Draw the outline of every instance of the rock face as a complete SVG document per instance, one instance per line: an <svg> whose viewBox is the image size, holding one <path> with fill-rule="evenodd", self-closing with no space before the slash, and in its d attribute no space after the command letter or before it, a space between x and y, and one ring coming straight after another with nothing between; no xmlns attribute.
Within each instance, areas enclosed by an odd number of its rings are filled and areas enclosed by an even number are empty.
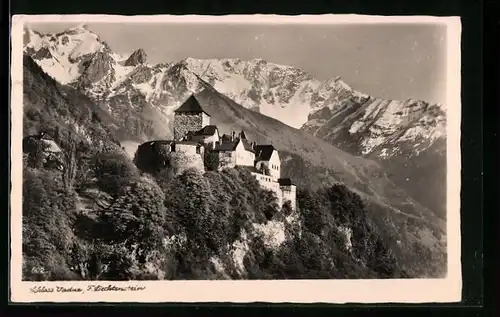
<svg viewBox="0 0 500 317"><path fill-rule="evenodd" d="M137 66L143 64L145 64L147 61L147 56L146 52L142 49L137 49L139 50L134 51L126 61L125 60L124 66Z"/></svg>
<svg viewBox="0 0 500 317"><path fill-rule="evenodd" d="M369 97L359 99L351 98L338 106L331 109L326 107L317 111L309 116L310 120L304 125L302 129L351 153L371 158L382 163L387 173L394 182L435 212L441 217L446 217L446 110L444 106L439 104L432 104L417 100L392 101Z"/></svg>
<svg viewBox="0 0 500 317"><path fill-rule="evenodd" d="M100 81L104 79L108 76L110 77L108 81L103 84L108 87L109 87L113 77L110 73L113 68L113 61L110 56L107 52L97 52L83 58L80 64L79 70L81 74L77 85L83 88L87 88L92 86L92 84Z"/></svg>

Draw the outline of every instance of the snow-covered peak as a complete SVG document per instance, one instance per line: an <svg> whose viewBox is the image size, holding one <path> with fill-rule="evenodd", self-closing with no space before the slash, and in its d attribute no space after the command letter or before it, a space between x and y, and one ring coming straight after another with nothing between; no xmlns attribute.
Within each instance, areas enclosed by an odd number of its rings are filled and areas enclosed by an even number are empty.
<svg viewBox="0 0 500 317"><path fill-rule="evenodd" d="M29 55L50 75L61 83L66 84L74 82L81 74L83 68L81 64L82 60L93 54L101 52L112 53L105 43L100 40L98 35L91 31L83 24L81 24L56 34L49 33L43 34L28 27L25 31L25 41L24 49L25 53Z"/></svg>

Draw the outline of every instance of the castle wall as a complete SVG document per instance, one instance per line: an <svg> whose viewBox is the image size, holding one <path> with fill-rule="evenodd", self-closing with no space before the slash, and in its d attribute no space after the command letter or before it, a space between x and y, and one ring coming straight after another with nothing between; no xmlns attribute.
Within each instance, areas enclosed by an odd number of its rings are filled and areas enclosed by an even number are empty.
<svg viewBox="0 0 500 317"><path fill-rule="evenodd" d="M174 140L179 141L190 131L194 132L199 130L204 127L203 122L203 115L207 116L202 113L192 113L194 114L186 113L176 113L174 119Z"/></svg>
<svg viewBox="0 0 500 317"><path fill-rule="evenodd" d="M280 186L280 189L282 193L283 199L283 203L287 202L285 201L290 201L293 210L297 209L296 208L296 186L292 185L290 186Z"/></svg>
<svg viewBox="0 0 500 317"><path fill-rule="evenodd" d="M171 152L171 158L172 164L176 169L177 175L188 169L193 168L197 170L202 173L206 172L205 171L203 159L203 156L196 154L189 154L182 152Z"/></svg>
<svg viewBox="0 0 500 317"><path fill-rule="evenodd" d="M159 169L166 167L164 166L171 165L179 173L189 168L194 168L204 173L203 151L203 147L200 147L200 153L198 154L196 149L196 145L186 144L175 144L175 148L172 152L172 144L169 142L149 142L139 146L136 156L136 163L141 170L149 172L155 172Z"/></svg>
<svg viewBox="0 0 500 317"><path fill-rule="evenodd" d="M178 152L183 153L187 155L199 155L203 156L203 153L204 149L202 146L198 148L196 145L186 144L179 144L179 143L175 145L175 152ZM197 153L197 148L199 149L199 153Z"/></svg>
<svg viewBox="0 0 500 317"><path fill-rule="evenodd" d="M256 162L255 167L259 170L260 170L262 166L266 166L268 168L273 180L276 181L280 178L281 172L281 164L278 152L274 151L269 161L260 161Z"/></svg>
<svg viewBox="0 0 500 317"><path fill-rule="evenodd" d="M199 135L195 136L191 136L191 140L194 141L198 141L202 142L207 145L212 143L212 147L214 147L216 142L220 141L219 140L219 136L217 132L215 132L214 135L208 136Z"/></svg>
<svg viewBox="0 0 500 317"><path fill-rule="evenodd" d="M236 157L236 165L249 166L254 166L255 154L249 151L246 151L244 147L242 142L239 142L234 154Z"/></svg>
<svg viewBox="0 0 500 317"><path fill-rule="evenodd" d="M236 159L234 155L231 155L235 152L225 151L220 151L219 154L219 170L226 168L234 168L236 164Z"/></svg>
<svg viewBox="0 0 500 317"><path fill-rule="evenodd" d="M203 113L201 114L202 116L202 127L204 127L210 125L210 118L207 114Z"/></svg>
<svg viewBox="0 0 500 317"><path fill-rule="evenodd" d="M280 178L281 172L281 164L278 152L277 151L273 151L273 153L268 163L268 167L271 175L272 176L274 181L276 181Z"/></svg>
<svg viewBox="0 0 500 317"><path fill-rule="evenodd" d="M270 176L264 175L257 173L252 173L254 172L250 173L255 177L261 186L266 189L274 192L276 196L278 201L278 205L281 206L283 202L283 197L282 192L280 188L279 183L273 181L272 177Z"/></svg>

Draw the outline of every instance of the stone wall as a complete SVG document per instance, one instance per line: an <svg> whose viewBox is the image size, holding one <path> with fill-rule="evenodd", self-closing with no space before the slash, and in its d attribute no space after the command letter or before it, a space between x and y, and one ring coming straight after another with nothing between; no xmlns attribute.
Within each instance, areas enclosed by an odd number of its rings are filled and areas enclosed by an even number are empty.
<svg viewBox="0 0 500 317"><path fill-rule="evenodd" d="M197 170L202 173L206 172L205 171L203 160L203 156L198 154L192 155L180 152L170 152L172 165L174 166L177 174L181 173L187 169L193 168Z"/></svg>
<svg viewBox="0 0 500 317"><path fill-rule="evenodd" d="M283 198L283 203L287 201L290 201L293 211L294 210L296 209L296 186L292 185L290 186L280 186Z"/></svg>
<svg viewBox="0 0 500 317"><path fill-rule="evenodd" d="M192 145L178 144L175 145L175 150L173 153L172 150L171 143L167 142L157 141L155 142L148 142L141 145L139 147L134 161L138 168L144 172L154 173L169 166L171 166L178 174L189 168L194 168L204 173L203 151L203 147L200 147L200 154L196 153L196 146Z"/></svg>
<svg viewBox="0 0 500 317"><path fill-rule="evenodd" d="M279 185L279 183L273 181L272 177L270 176L264 175L257 173L250 173L256 178L259 183L261 187L265 188L265 189L273 191L277 199L278 205L281 206L283 202L283 195Z"/></svg>
<svg viewBox="0 0 500 317"><path fill-rule="evenodd" d="M186 155L199 155L203 157L204 146L198 146L190 144L176 144L175 147L175 152L178 152L183 153Z"/></svg>
<svg viewBox="0 0 500 317"><path fill-rule="evenodd" d="M222 151L220 152L219 153L219 170L226 168L234 168L236 164L235 156L231 154L235 153L234 152L226 151Z"/></svg>
<svg viewBox="0 0 500 317"><path fill-rule="evenodd" d="M197 131L203 128L203 115L194 113L194 114L179 113L175 114L174 121L174 140L178 141L182 139L190 131Z"/></svg>

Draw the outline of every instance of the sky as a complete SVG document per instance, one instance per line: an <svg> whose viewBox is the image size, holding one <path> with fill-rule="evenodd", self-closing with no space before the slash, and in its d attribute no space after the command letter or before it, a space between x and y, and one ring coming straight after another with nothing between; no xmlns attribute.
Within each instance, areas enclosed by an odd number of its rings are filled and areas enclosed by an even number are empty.
<svg viewBox="0 0 500 317"><path fill-rule="evenodd" d="M87 28L92 31L109 44L112 50L117 53L130 53L139 48L146 50L149 63L171 62L181 60L187 57L202 59L209 58L239 58L243 60L261 58L270 62L293 66L309 73L320 81L339 76L354 89L380 98L402 100L410 98L442 103L446 102L446 26L441 24L378 24L324 25L270 24L266 25L246 24L184 24L164 23L160 24L120 23L87 23ZM45 33L58 32L77 25L65 23L45 23L29 24L32 29Z"/></svg>

